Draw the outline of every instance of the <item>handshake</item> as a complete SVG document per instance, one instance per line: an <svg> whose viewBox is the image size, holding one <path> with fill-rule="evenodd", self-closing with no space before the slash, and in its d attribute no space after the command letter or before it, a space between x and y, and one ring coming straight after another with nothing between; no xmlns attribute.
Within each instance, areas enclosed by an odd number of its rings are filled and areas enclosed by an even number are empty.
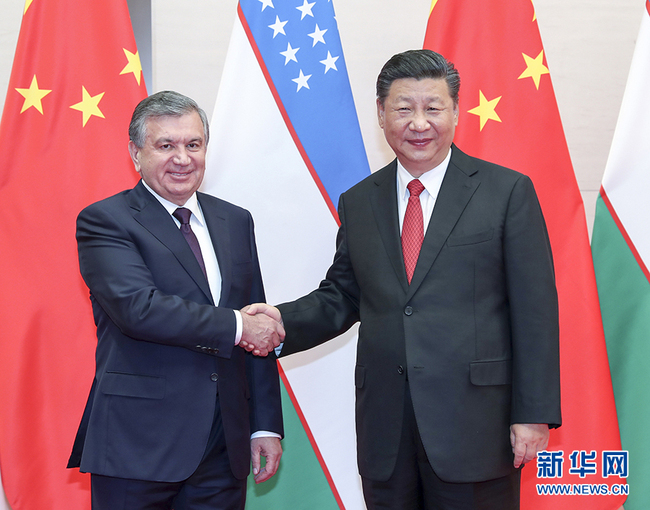
<svg viewBox="0 0 650 510"><path fill-rule="evenodd" d="M263 303L249 304L241 310L243 325L242 337L238 345L246 350L258 356L267 356L269 352L278 347L285 337L285 333L280 312L276 307Z"/></svg>

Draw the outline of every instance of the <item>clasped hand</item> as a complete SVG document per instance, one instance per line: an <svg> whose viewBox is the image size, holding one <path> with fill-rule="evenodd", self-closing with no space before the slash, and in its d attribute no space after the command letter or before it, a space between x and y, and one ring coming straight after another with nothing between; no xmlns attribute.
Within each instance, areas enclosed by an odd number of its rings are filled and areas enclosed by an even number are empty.
<svg viewBox="0 0 650 510"><path fill-rule="evenodd" d="M278 309L270 305L263 303L259 303L245 306L241 311L243 326L242 337L238 345L248 351L258 356L266 356L284 340L285 334L280 313Z"/></svg>

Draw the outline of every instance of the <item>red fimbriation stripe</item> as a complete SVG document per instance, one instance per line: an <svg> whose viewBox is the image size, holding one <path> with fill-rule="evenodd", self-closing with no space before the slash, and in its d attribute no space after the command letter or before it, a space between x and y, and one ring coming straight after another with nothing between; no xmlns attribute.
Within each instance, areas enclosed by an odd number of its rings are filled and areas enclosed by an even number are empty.
<svg viewBox="0 0 650 510"><path fill-rule="evenodd" d="M600 195L609 212L618 228L625 240L637 263L650 283L650 272L644 262L616 212L603 187L601 185ZM646 5L650 5L650 1L648 1Z"/></svg>
<svg viewBox="0 0 650 510"><path fill-rule="evenodd" d="M332 477L322 455L305 417L302 411L299 403L293 391L290 383L282 366L278 361L278 371L293 405L302 424L314 451L332 491L333 494L341 510L345 510L345 507L336 487Z"/></svg>
<svg viewBox="0 0 650 510"><path fill-rule="evenodd" d="M265 64L263 58L248 24L240 4L238 4L238 15L264 76L292 138L310 173L338 226L340 226L340 222L336 208L328 194L306 152L294 128Z"/></svg>

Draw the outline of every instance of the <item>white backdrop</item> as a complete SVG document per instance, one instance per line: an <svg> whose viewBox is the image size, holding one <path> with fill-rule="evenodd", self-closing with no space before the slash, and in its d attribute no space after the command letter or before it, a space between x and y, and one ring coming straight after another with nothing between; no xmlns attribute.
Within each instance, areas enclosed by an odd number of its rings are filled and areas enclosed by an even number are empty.
<svg viewBox="0 0 650 510"><path fill-rule="evenodd" d="M541 32L573 163L585 203L588 225L592 226L595 203L610 146L644 6L645 0L534 0ZM213 111L217 90L234 21L237 0L197 0L179 3L175 0L152 0L153 32L153 80L148 85L150 92L173 88L192 97L209 113ZM422 45L431 0L334 0L340 32L363 135L372 170L378 169L393 157L377 126L374 101L374 84L376 76L384 62L395 53ZM24 0L0 0L0 97L3 105L24 4Z"/></svg>

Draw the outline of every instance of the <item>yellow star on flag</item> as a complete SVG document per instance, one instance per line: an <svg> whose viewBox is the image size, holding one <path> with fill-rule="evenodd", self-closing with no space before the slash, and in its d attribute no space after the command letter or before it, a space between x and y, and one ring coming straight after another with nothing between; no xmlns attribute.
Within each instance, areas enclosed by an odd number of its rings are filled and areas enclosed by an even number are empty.
<svg viewBox="0 0 650 510"><path fill-rule="evenodd" d="M98 105L104 94L103 92L95 96L91 96L82 85L82 101L74 105L70 106L70 108L83 112L83 126L85 126L90 117L94 115L103 118L105 118Z"/></svg>
<svg viewBox="0 0 650 510"><path fill-rule="evenodd" d="M122 48L128 61L127 65L123 69L120 73L120 75L124 74L133 73L139 86L141 82L142 68L138 51L134 54L124 48Z"/></svg>
<svg viewBox="0 0 650 510"><path fill-rule="evenodd" d="M33 1L34 0L26 0L24 10L24 14L26 13Z"/></svg>
<svg viewBox="0 0 650 510"><path fill-rule="evenodd" d="M480 105L467 112L476 115L480 117L480 129L481 131L489 119L500 122L501 120L496 112L496 107L502 96L500 96L492 100L488 101L480 89L479 92L479 104Z"/></svg>
<svg viewBox="0 0 650 510"><path fill-rule="evenodd" d="M32 107L36 108L43 115L42 99L47 95L53 91L51 90L39 89L36 76L34 75L29 89L16 88L15 90L22 95L25 99L20 113L22 113L29 108Z"/></svg>
<svg viewBox="0 0 650 510"><path fill-rule="evenodd" d="M539 89L540 79L543 74L549 74L549 69L543 64L544 52L543 49L535 59L523 53L522 54L528 68L520 75L518 79L526 78L528 77L532 78L537 89Z"/></svg>

